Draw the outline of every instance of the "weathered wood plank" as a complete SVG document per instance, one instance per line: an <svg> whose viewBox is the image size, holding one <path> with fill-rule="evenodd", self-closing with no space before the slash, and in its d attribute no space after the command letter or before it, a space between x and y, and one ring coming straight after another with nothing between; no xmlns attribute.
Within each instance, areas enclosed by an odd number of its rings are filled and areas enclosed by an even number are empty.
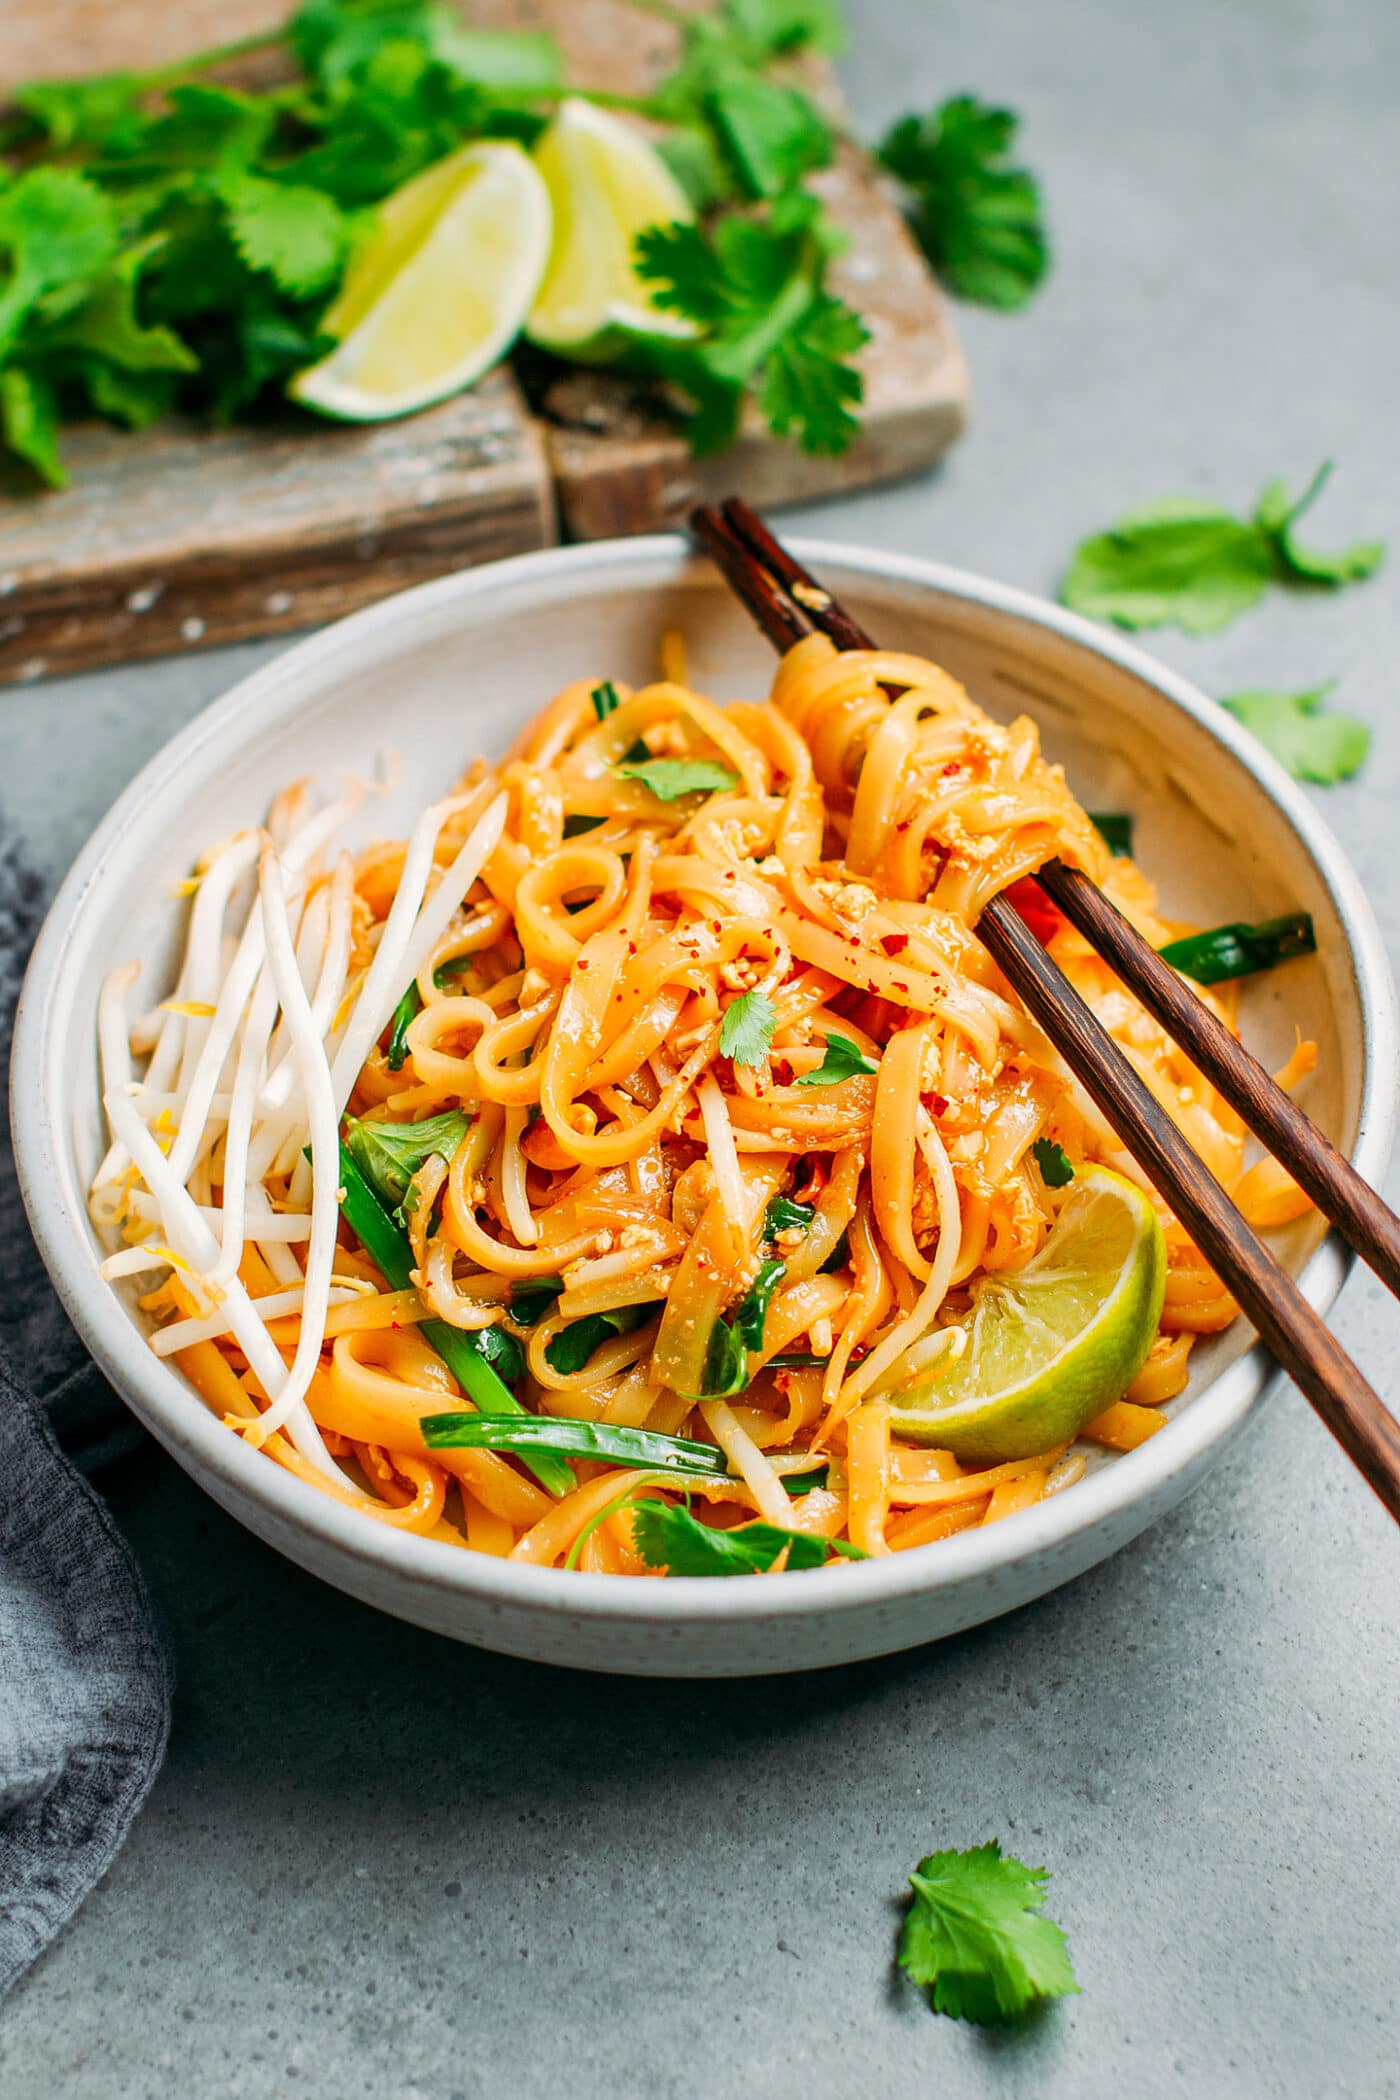
<svg viewBox="0 0 1400 2100"><path fill-rule="evenodd" d="M328 426L309 436L300 426L219 431L161 428L138 437L85 425L65 440L73 479L65 490L0 498L0 679L23 680L121 658L142 657L317 624L448 569L548 545L556 538L553 500L539 426L526 415L514 377L503 367L472 391L412 420L361 428Z"/></svg>

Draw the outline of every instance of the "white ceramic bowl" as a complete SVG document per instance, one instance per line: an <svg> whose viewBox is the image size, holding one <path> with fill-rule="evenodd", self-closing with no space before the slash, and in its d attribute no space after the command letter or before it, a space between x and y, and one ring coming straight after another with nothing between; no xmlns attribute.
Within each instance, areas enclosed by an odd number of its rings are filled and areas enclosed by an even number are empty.
<svg viewBox="0 0 1400 2100"><path fill-rule="evenodd" d="M121 796L64 883L37 946L24 989L13 1066L14 1131L21 1182L38 1243L70 1315L108 1377L163 1446L229 1513L302 1566L385 1611L467 1642L549 1662L634 1674L706 1676L795 1671L902 1649L981 1622L1051 1590L1116 1550L1185 1495L1238 1430L1271 1378L1271 1364L1239 1327L1196 1350L1196 1375L1167 1429L1135 1453L1103 1462L1069 1492L992 1527L877 1561L766 1580L631 1580L518 1566L388 1530L302 1484L219 1425L173 1367L153 1357L131 1305L101 1281L83 1196L101 1148L94 1011L101 977L115 959L142 957L147 998L169 984L178 915L169 893L209 840L263 816L273 791L295 776L366 770L387 743L403 760L396 791L365 814L363 832L399 832L477 750L501 751L521 719L580 672L639 681L654 673L659 632L679 626L689 639L693 682L721 699L764 692L773 657L711 568L674 537L548 551L454 576L392 598L299 644L212 706L162 751ZM1087 806L1135 813L1138 854L1173 913L1208 923L1306 907L1317 921L1319 954L1250 986L1244 1031L1262 1055L1283 1058L1300 1023L1321 1045L1308 1107L1374 1182L1388 1159L1397 1089L1397 1015L1384 952L1370 909L1339 848L1303 794L1224 711L1129 644L1048 604L940 565L800 541L796 550L878 636L942 661L995 716L1030 710ZM1330 1306L1346 1273L1346 1252L1311 1221L1281 1236L1281 1249L1319 1309Z"/></svg>

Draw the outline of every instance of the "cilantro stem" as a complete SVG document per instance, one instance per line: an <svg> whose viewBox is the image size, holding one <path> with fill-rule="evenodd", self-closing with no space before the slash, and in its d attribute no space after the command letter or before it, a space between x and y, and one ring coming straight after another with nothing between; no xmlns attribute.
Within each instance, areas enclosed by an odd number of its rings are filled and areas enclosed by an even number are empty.
<svg viewBox="0 0 1400 2100"><path fill-rule="evenodd" d="M282 27L252 34L211 47L160 67L129 76L129 84L135 90L144 91L178 83L186 79L240 59L280 47L286 40L286 25Z"/></svg>

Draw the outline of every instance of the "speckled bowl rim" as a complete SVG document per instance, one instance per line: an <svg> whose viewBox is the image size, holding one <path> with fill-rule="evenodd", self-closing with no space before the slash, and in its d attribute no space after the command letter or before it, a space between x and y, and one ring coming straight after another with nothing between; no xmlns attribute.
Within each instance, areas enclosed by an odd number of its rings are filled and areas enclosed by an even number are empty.
<svg viewBox="0 0 1400 2100"><path fill-rule="evenodd" d="M520 1611L617 1624L712 1627L843 1613L959 1586L1050 1551L1158 1494L1240 1426L1277 1371L1258 1344L1233 1363L1150 1441L1055 1497L999 1524L888 1557L805 1573L800 1580L753 1583L674 1578L660 1584L507 1562L379 1526L287 1473L227 1431L171 1368L152 1355L121 1301L98 1282L87 1222L63 1207L59 1118L53 1098L62 1050L53 1026L77 925L96 895L108 855L134 824L175 787L185 766L212 746L239 745L264 721L295 707L302 675L406 620L531 580L546 604L561 576L587 572L612 585L631 568L644 589L704 567L678 534L539 551L450 576L392 596L305 639L234 687L167 743L117 799L61 885L31 958L18 1013L11 1077L12 1126L20 1185L39 1249L68 1314L98 1363L138 1415L198 1480L205 1474L352 1560L419 1587ZM1378 1183L1389 1158L1400 1086L1400 1035L1388 959L1371 907L1338 842L1302 792L1262 747L1192 684L1120 636L1030 594L939 563L824 541L794 539L793 549L820 574L841 567L879 582L921 588L1012 616L1084 647L1149 684L1237 759L1283 812L1317 868L1345 933L1364 1038L1355 1163L1369 1182ZM1351 1264L1349 1252L1331 1235L1313 1254L1299 1281L1306 1296L1323 1313L1334 1302Z"/></svg>

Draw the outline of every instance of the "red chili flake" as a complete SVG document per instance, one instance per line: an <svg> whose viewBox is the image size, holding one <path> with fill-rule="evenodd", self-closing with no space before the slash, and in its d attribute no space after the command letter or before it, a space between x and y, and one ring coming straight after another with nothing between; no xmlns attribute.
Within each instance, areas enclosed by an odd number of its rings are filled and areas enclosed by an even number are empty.
<svg viewBox="0 0 1400 2100"><path fill-rule="evenodd" d="M578 959L576 966L580 971L586 971L590 966L588 960L584 959Z"/></svg>
<svg viewBox="0 0 1400 2100"><path fill-rule="evenodd" d="M907 994L910 990L910 986L908 982L897 980L893 980L893 986L896 990Z"/></svg>
<svg viewBox="0 0 1400 2100"><path fill-rule="evenodd" d="M963 761L954 760L945 764L941 770L944 777L959 774L963 769Z"/></svg>
<svg viewBox="0 0 1400 2100"><path fill-rule="evenodd" d="M885 954L892 957L902 953L908 947L909 939L908 934L900 933L883 935L880 940L880 944Z"/></svg>
<svg viewBox="0 0 1400 2100"><path fill-rule="evenodd" d="M947 1111L949 1103L947 1098L938 1093L933 1093L924 1097L931 1114L936 1118L942 1117Z"/></svg>

